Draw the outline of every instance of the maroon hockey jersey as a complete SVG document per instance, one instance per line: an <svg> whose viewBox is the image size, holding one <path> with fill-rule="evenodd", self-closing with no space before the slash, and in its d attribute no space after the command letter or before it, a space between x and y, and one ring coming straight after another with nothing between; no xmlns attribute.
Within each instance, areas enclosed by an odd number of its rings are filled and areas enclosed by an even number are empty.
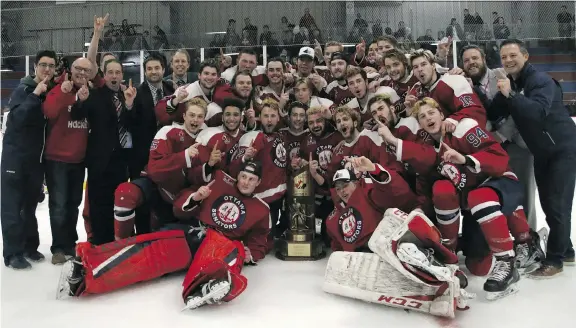
<svg viewBox="0 0 576 328"><path fill-rule="evenodd" d="M399 114L403 117L405 116L405 108L404 104L405 98L409 91L415 84L419 82L416 76L414 76L411 71L410 74L401 81L395 81L389 77L382 79L380 86L386 86L390 87L395 90L400 99L394 104L394 111Z"/></svg>
<svg viewBox="0 0 576 328"><path fill-rule="evenodd" d="M323 177L327 177L327 173L333 156L333 149L343 140L342 135L338 132L332 131L321 137L315 137L312 133L308 132L300 148L301 157L307 161L312 153L312 159L318 161L320 173ZM329 189L332 177L329 178L322 188L315 183L315 193L319 195L330 195Z"/></svg>
<svg viewBox="0 0 576 328"><path fill-rule="evenodd" d="M149 160L146 169L147 176L156 184L161 195L164 200L170 203L174 201L176 195L184 188L188 186L187 174L187 170L199 167L207 160L209 153L207 155L204 149L198 148L202 154L191 159L186 153L186 149L193 145L197 136L189 134L181 125L174 124L171 126L165 126L158 131L151 145Z"/></svg>
<svg viewBox="0 0 576 328"><path fill-rule="evenodd" d="M240 240L249 249L254 261L262 259L266 255L267 240L271 227L270 211L268 205L262 200L256 196L246 196L241 194L236 186L236 180L218 169L214 174L213 182L210 186L211 192L207 198L200 202L196 202L192 199L192 195L197 189L186 189L181 192L174 204L174 213L176 217L184 219L194 217L209 227L219 231L231 240Z"/></svg>
<svg viewBox="0 0 576 328"><path fill-rule="evenodd" d="M453 134L447 134L443 141L448 146L468 158L471 165L459 165L443 161L442 156L447 148L443 146L434 146L418 144L413 142L399 140L397 150L397 158L409 163L416 168L429 168L419 173L433 180L442 178L451 180L459 190L470 190L475 188L490 177L500 177L504 176L514 179L518 178L508 169L509 156L497 141L483 128L475 121L471 119L462 119Z"/></svg>
<svg viewBox="0 0 576 328"><path fill-rule="evenodd" d="M324 88L320 94L320 96L329 99L333 101L336 106L344 105L352 101L355 97L351 92L346 84L342 85L338 83L339 82L335 80L330 83Z"/></svg>
<svg viewBox="0 0 576 328"><path fill-rule="evenodd" d="M470 118L478 122L480 128L485 128L487 119L485 110L479 98L468 82L463 76L444 74L428 89L419 82L417 82L408 94L416 96L419 100L425 97L431 97L439 104L447 120L452 121L455 125L464 118Z"/></svg>
<svg viewBox="0 0 576 328"><path fill-rule="evenodd" d="M327 231L331 238L331 248L335 251L355 251L366 247L369 239L383 217L385 211L389 208L398 208L408 213L416 207L416 197L404 179L393 171L386 171L382 166L377 164L379 171L377 175L367 174L367 178L362 178L346 204L340 200L333 188L331 191L335 206L334 210L328 217L326 223Z"/></svg>
<svg viewBox="0 0 576 328"><path fill-rule="evenodd" d="M228 167L230 163L232 156L238 147L238 142L244 133L240 128L235 135L229 133L222 125L217 127L210 127L202 130L197 136L196 141L207 148L208 155L217 143L217 148L222 152L226 155L217 167L228 173L229 172Z"/></svg>
<svg viewBox="0 0 576 328"><path fill-rule="evenodd" d="M287 152L288 156L287 161L289 165L292 159L297 156L301 156L301 145L307 137L308 131L307 129L299 133L291 131L289 127L280 129L280 130L285 136L285 148ZM309 157L301 157L306 160Z"/></svg>
<svg viewBox="0 0 576 328"><path fill-rule="evenodd" d="M267 203L270 203L283 197L286 191L286 186L287 152L285 146L285 142L286 138L285 133L281 131L270 134L266 134L260 131L249 131L240 138L238 145L238 150L234 153L229 168L232 176L237 176L241 167L246 149L251 145L258 151L253 160L259 161L262 165L263 178L260 184L255 191L256 195Z"/></svg>

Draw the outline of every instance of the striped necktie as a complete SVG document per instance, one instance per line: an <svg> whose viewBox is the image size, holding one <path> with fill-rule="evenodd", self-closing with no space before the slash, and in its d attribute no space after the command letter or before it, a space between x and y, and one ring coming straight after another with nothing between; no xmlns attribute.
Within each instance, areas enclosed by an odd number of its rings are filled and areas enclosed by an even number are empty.
<svg viewBox="0 0 576 328"><path fill-rule="evenodd" d="M126 148L128 140L128 132L121 122L120 119L122 112L123 105L118 96L118 93L114 93L113 101L116 108L117 117L118 121L118 130L119 134L120 144L122 148Z"/></svg>

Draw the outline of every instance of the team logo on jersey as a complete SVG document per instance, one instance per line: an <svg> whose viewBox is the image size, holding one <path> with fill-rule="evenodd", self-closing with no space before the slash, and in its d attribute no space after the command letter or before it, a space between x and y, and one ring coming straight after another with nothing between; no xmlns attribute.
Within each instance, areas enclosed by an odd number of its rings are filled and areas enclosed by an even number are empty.
<svg viewBox="0 0 576 328"><path fill-rule="evenodd" d="M459 99L461 102L463 107L467 107L471 106L475 104L471 96L469 95L463 95L459 97Z"/></svg>
<svg viewBox="0 0 576 328"><path fill-rule="evenodd" d="M68 112L71 112L72 108L72 105L69 105L68 108Z"/></svg>
<svg viewBox="0 0 576 328"><path fill-rule="evenodd" d="M151 151L156 150L158 146L159 142L158 140L153 140L151 144L150 152Z"/></svg>
<svg viewBox="0 0 576 328"><path fill-rule="evenodd" d="M361 234L363 227L363 221L361 215L355 208L351 207L339 216L338 223L340 227L340 231L345 242L352 244L357 241Z"/></svg>
<svg viewBox="0 0 576 328"><path fill-rule="evenodd" d="M467 177L466 173L461 170L458 166L452 163L447 162L443 162L438 166L438 170L441 175L450 179L457 188L461 190L465 187L467 181Z"/></svg>
<svg viewBox="0 0 576 328"><path fill-rule="evenodd" d="M344 105L348 104L354 100L355 99L357 98L354 97L346 97L342 98L339 104L340 105Z"/></svg>
<svg viewBox="0 0 576 328"><path fill-rule="evenodd" d="M332 145L322 145L317 147L316 152L318 159L318 163L320 168L324 171L326 171L332 159Z"/></svg>
<svg viewBox="0 0 576 328"><path fill-rule="evenodd" d="M300 148L300 142L293 142L288 145L289 153L289 160L291 160L294 158L299 156Z"/></svg>
<svg viewBox="0 0 576 328"><path fill-rule="evenodd" d="M218 226L229 231L237 229L244 223L246 216L246 206L241 200L233 196L221 196L213 203L211 211L211 216L214 223Z"/></svg>
<svg viewBox="0 0 576 328"><path fill-rule="evenodd" d="M316 144L316 140L313 135L311 135L308 137L307 144L310 145Z"/></svg>
<svg viewBox="0 0 576 328"><path fill-rule="evenodd" d="M274 163L277 167L281 168L285 168L286 166L286 158L287 152L284 146L283 142L281 138L275 138L272 144L271 155Z"/></svg>
<svg viewBox="0 0 576 328"><path fill-rule="evenodd" d="M180 141L183 142L184 140L184 131L181 130L179 133Z"/></svg>
<svg viewBox="0 0 576 328"><path fill-rule="evenodd" d="M229 144L231 141L229 137L227 136L229 135L223 134L222 137L222 139L225 144Z"/></svg>

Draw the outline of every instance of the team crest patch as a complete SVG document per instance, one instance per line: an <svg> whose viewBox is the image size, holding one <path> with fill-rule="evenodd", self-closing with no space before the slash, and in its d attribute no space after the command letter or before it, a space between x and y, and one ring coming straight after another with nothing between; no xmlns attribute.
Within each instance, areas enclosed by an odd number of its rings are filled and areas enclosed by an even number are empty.
<svg viewBox="0 0 576 328"><path fill-rule="evenodd" d="M275 138L272 144L271 155L274 163L277 167L281 168L285 168L286 166L287 159L286 158L287 152L284 146L283 141L279 138Z"/></svg>
<svg viewBox="0 0 576 328"><path fill-rule="evenodd" d="M289 155L289 159L291 160L294 158L299 156L300 148L300 142L292 142L294 143L290 143L288 147L289 147L290 150Z"/></svg>
<svg viewBox="0 0 576 328"><path fill-rule="evenodd" d="M338 220L338 224L344 241L351 244L357 241L361 234L363 227L363 221L361 215L355 208L351 207L339 216Z"/></svg>
<svg viewBox="0 0 576 328"><path fill-rule="evenodd" d="M229 137L225 134L223 134L222 137L222 139L225 144L229 144L231 141Z"/></svg>
<svg viewBox="0 0 576 328"><path fill-rule="evenodd" d="M150 150L152 151L157 149L159 142L158 140L153 140L151 144Z"/></svg>
<svg viewBox="0 0 576 328"><path fill-rule="evenodd" d="M237 229L244 223L246 216L246 206L241 200L234 196L222 196L214 201L211 211L211 216L214 223L223 229L228 231Z"/></svg>
<svg viewBox="0 0 576 328"><path fill-rule="evenodd" d="M317 147L316 152L317 154L319 167L324 171L326 171L332 159L332 145L323 145Z"/></svg>
<svg viewBox="0 0 576 328"><path fill-rule="evenodd" d="M444 162L439 165L438 169L441 175L451 180L456 187L460 190L466 186L467 177L466 173L461 170L453 163Z"/></svg>

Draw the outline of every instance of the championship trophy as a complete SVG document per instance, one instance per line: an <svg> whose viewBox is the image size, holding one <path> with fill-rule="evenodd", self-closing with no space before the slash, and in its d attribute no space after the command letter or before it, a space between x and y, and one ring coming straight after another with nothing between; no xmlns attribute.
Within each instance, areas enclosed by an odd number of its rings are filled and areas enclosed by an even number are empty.
<svg viewBox="0 0 576 328"><path fill-rule="evenodd" d="M281 238L276 241L276 257L282 260L302 261L311 260L317 260L323 258L326 254L323 248L325 243L320 239L315 238L315 204L313 179L309 171L309 166L306 165L293 173L288 182L288 188L287 207L289 215L290 227Z"/></svg>

